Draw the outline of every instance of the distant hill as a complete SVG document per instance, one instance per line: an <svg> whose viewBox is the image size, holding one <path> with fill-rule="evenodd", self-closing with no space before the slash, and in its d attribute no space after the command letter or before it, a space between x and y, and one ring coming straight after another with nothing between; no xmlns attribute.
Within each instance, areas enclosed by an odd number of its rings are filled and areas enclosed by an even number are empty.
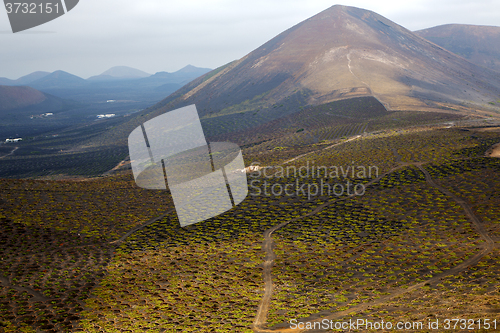
<svg viewBox="0 0 500 333"><path fill-rule="evenodd" d="M0 86L0 110L10 110L25 107L32 105L38 104L42 102L48 98L41 92L37 90L30 87L20 86L21 87L5 86Z"/></svg>
<svg viewBox="0 0 500 333"><path fill-rule="evenodd" d="M18 85L27 85L33 82L42 79L52 73L49 72L41 71L37 71L32 73L15 80L17 86Z"/></svg>
<svg viewBox="0 0 500 333"><path fill-rule="evenodd" d="M187 83L192 80L211 71L211 69L207 68L201 68L190 65L188 65L177 71L172 73L168 72L158 72L153 75L148 79L153 80L166 80L165 84L166 83Z"/></svg>
<svg viewBox="0 0 500 333"><path fill-rule="evenodd" d="M7 78L0 78L0 84L5 85L27 85L46 76L50 74L49 72L37 71L22 77L16 80L11 80Z"/></svg>
<svg viewBox="0 0 500 333"><path fill-rule="evenodd" d="M414 33L464 58L477 65L500 72L500 27L490 26L464 25L458 24L448 24L417 31Z"/></svg>
<svg viewBox="0 0 500 333"><path fill-rule="evenodd" d="M199 75L204 74L212 70L213 69L207 68L201 68L190 65L188 65L184 67L176 72L174 73L180 74Z"/></svg>
<svg viewBox="0 0 500 333"><path fill-rule="evenodd" d="M16 80L12 80L4 77L0 77L0 85L9 85L7 86L14 85L11 83L15 81Z"/></svg>
<svg viewBox="0 0 500 333"><path fill-rule="evenodd" d="M79 77L64 71L58 70L30 83L29 86L40 90L60 88L64 89L75 88L79 88L84 87L88 85L87 81Z"/></svg>
<svg viewBox="0 0 500 333"><path fill-rule="evenodd" d="M186 77L197 77L207 73L211 71L213 69L205 68L201 68L190 65L188 65L177 71L172 73L164 72L157 72L154 76L160 77L163 76Z"/></svg>
<svg viewBox="0 0 500 333"><path fill-rule="evenodd" d="M69 104L58 98L41 92L33 88L24 86L0 86L0 140L2 141L7 138L12 137L19 137L32 136L55 129L59 129L70 124L67 118L63 120L59 113L68 109ZM56 114L54 116L46 117L40 115L50 113ZM32 116L38 117L33 120Z"/></svg>
<svg viewBox="0 0 500 333"><path fill-rule="evenodd" d="M120 79L130 79L143 78L152 75L137 69L125 66L115 66L102 73L99 75L88 78L89 81L96 80L106 81Z"/></svg>
<svg viewBox="0 0 500 333"><path fill-rule="evenodd" d="M33 88L25 86L0 86L0 142L10 137L33 137L45 133L53 131L57 131L89 121L89 113L97 113L96 107L86 108L81 104L59 98L44 92L39 91ZM90 119L93 120L95 116Z"/></svg>

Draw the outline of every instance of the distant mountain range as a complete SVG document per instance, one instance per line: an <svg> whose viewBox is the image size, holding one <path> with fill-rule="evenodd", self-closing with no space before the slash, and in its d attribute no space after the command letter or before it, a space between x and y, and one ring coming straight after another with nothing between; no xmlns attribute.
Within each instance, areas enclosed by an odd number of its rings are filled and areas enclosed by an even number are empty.
<svg viewBox="0 0 500 333"><path fill-rule="evenodd" d="M94 77L87 80L63 71L47 72L36 72L15 80L0 78L0 141L12 136L20 137L35 136L44 133L82 124L92 123L97 119L95 115L108 113L117 114L116 121L120 121L120 117L143 109L161 100L193 79L211 70L187 65L182 69L174 73L160 72L152 75L127 67L115 67L101 74L99 78ZM54 114L48 117L42 116L47 113ZM116 103L107 103L112 101Z"/></svg>
<svg viewBox="0 0 500 333"><path fill-rule="evenodd" d="M500 73L500 27L490 26L464 25L458 24L448 24L414 32L420 36L425 38L442 47L464 58L477 65L494 70Z"/></svg>
<svg viewBox="0 0 500 333"><path fill-rule="evenodd" d="M59 70L52 73L44 72L36 72L15 80L0 77L0 85L11 86L28 86L61 98L72 99L83 102L102 102L108 100L133 100L157 102L197 77L211 71L209 69L189 65L173 73L159 72L153 75L148 74L139 70L123 66L114 67L97 76L86 79L81 78L72 74Z"/></svg>

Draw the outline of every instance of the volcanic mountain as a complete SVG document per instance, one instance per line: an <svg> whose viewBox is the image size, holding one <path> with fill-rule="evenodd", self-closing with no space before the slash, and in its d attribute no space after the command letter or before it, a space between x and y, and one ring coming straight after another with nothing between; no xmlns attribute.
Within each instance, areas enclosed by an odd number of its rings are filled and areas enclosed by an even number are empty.
<svg viewBox="0 0 500 333"><path fill-rule="evenodd" d="M390 110L420 110L440 108L450 104L487 108L488 101L497 100L500 95L500 78L492 72L473 64L454 54L418 36L414 33L376 13L358 8L336 5L290 28L239 60L211 72L187 85L163 101L159 106L166 106L165 110L195 103L201 115L252 111L282 103L298 93L304 98L303 104L322 104L335 100L358 96L375 96Z"/></svg>
<svg viewBox="0 0 500 333"><path fill-rule="evenodd" d="M452 52L463 57L476 65L482 66L500 72L500 27L490 26L464 25L458 24L450 24L417 31L415 33Z"/></svg>
<svg viewBox="0 0 500 333"><path fill-rule="evenodd" d="M257 140L262 134L262 127L279 120L282 128L288 123L291 130L295 125L286 118L300 113L302 118L315 117L311 114L302 114L307 108L325 105L330 102L358 97L375 97L387 110L402 111L429 111L482 109L492 113L500 110L495 102L500 98L500 77L490 70L480 67L373 12L357 8L336 5L300 23L285 31L242 58L212 71L192 81L157 104L134 115L105 135L100 142L120 142L126 144L126 136L136 127L147 120L166 112L195 103L208 136L220 141L222 133L238 133L245 131Z"/></svg>

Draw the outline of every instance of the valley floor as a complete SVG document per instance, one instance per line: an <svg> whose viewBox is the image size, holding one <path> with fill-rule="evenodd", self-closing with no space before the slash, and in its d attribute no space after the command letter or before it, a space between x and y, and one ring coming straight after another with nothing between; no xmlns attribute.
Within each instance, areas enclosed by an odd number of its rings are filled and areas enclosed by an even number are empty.
<svg viewBox="0 0 500 333"><path fill-rule="evenodd" d="M378 175L332 179L337 183L364 184L364 195L307 195L250 195L236 208L215 218L180 229L168 192L137 189L130 174L116 175L84 182L4 179L0 181L1 254L0 277L0 332L291 332L324 319L340 322L356 321L422 323L423 328L415 327L405 331L430 332L429 324L439 320L439 331L460 331L446 328L445 319L470 319L471 331L486 332L484 319L490 319L490 328L500 310L499 283L500 197L500 159L485 156L488 150L500 141L500 131L462 127L426 126L402 130L389 130L356 138L330 148L314 145L303 156L292 161L287 150L272 154L259 154L263 165L292 165L298 168L313 163L317 166L378 166ZM317 185L326 175L319 177L299 177L292 175L265 178L249 174L249 180L266 180L272 185L294 184L298 181L309 186ZM359 328L351 330L380 332L392 330ZM329 328L309 332L336 332Z"/></svg>

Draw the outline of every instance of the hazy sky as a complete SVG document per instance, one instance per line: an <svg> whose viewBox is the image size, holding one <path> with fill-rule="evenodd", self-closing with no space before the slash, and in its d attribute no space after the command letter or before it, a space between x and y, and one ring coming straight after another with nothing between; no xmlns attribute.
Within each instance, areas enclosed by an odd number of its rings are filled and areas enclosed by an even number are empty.
<svg viewBox="0 0 500 333"><path fill-rule="evenodd" d="M53 21L26 31L12 34L5 8L0 8L0 76L14 79L38 70L53 71L60 69L85 78L99 74L112 66L123 65L132 67L151 73L162 71L175 71L189 64L201 67L215 68L245 55L279 33L335 4L334 2L322 0L187 0L181 1L161 0L80 0L79 4L67 14ZM449 23L492 25L500 26L500 0L432 0L400 1L346 0L340 4L360 7L374 11L411 30L416 30Z"/></svg>

